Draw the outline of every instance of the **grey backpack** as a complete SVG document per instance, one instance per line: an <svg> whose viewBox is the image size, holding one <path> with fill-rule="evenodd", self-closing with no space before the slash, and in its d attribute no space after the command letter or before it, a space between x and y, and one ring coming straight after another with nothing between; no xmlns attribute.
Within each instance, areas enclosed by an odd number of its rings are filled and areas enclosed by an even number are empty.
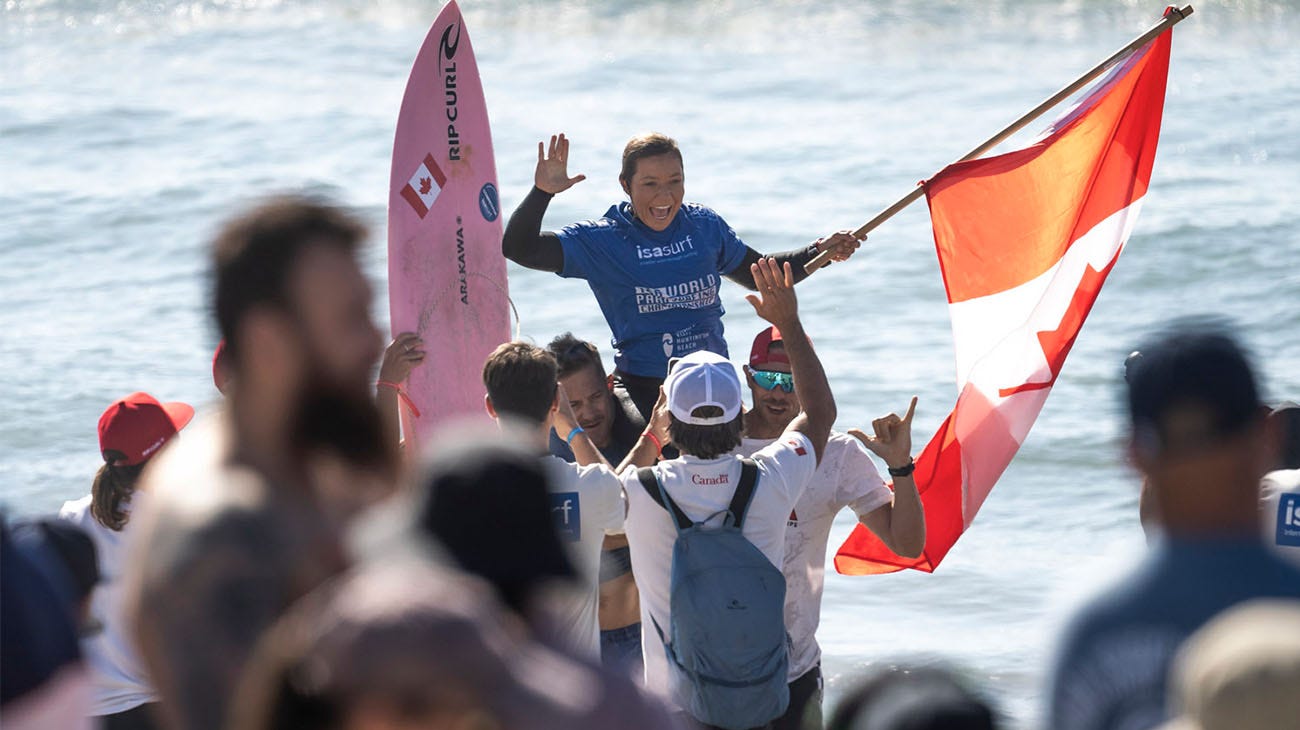
<svg viewBox="0 0 1300 730"><path fill-rule="evenodd" d="M732 730L759 727L782 715L788 706L787 670L789 641L783 615L786 585L782 571L742 534L743 523L757 484L757 464L748 458L742 460L742 475L720 527L709 527L704 524L716 514L698 523L691 520L669 496L652 468L639 468L638 479L652 498L672 515L679 533L673 548L670 584L671 619L666 631L652 618L668 659L670 696L700 722Z"/></svg>

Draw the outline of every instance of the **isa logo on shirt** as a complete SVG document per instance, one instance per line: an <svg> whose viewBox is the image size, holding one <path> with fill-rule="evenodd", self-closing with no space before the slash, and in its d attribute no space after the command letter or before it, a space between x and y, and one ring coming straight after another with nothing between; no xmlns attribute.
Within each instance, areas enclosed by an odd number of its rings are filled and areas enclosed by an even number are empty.
<svg viewBox="0 0 1300 730"><path fill-rule="evenodd" d="M581 540L580 504L578 492L550 493L552 517L559 537L563 542L577 542Z"/></svg>
<svg viewBox="0 0 1300 730"><path fill-rule="evenodd" d="M1281 494L1278 509L1278 518L1276 536L1276 544L1280 546L1300 547L1300 493Z"/></svg>

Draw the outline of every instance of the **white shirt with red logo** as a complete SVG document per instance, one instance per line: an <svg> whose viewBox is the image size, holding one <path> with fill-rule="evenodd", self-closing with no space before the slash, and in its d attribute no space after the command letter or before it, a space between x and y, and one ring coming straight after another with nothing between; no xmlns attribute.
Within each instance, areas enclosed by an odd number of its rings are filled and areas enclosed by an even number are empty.
<svg viewBox="0 0 1300 730"><path fill-rule="evenodd" d="M652 499L638 480L635 468L620 475L629 506L625 527L630 549L632 566L640 594L643 651L647 689L667 697L667 658L655 624L667 632L670 620L670 578L673 547L678 533L671 514ZM789 432L773 443L751 455L758 466L758 481L741 531L776 567L783 564L786 543L785 535L788 516L816 469L816 457L810 441L801 433ZM721 524L721 513L728 508L741 474L741 457L734 453L710 461L687 456L659 463L655 469L665 490L689 518L696 521L712 517L708 524Z"/></svg>
<svg viewBox="0 0 1300 730"><path fill-rule="evenodd" d="M893 493L884 483L866 449L856 438L844 433L831 432L821 462L807 487L788 516L783 569L787 584L784 620L793 645L789 666L789 676L792 681L815 667L822 657L815 636L819 624L829 535L836 513L849 506L860 518L892 501ZM744 439L741 448L742 453L752 453L768 447L775 439Z"/></svg>

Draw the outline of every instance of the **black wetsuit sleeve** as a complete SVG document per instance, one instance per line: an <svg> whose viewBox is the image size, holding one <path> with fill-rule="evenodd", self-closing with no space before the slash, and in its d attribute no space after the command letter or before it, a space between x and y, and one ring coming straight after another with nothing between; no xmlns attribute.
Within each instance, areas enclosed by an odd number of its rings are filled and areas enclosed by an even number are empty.
<svg viewBox="0 0 1300 730"><path fill-rule="evenodd" d="M542 219L553 195L534 186L511 216L505 228L501 252L508 259L527 268L557 273L563 270L564 262L563 249L559 238L555 233L541 230Z"/></svg>
<svg viewBox="0 0 1300 730"><path fill-rule="evenodd" d="M791 263L795 282L800 282L809 275L803 267L819 253L814 243L809 245L798 249L765 255L776 260L778 264L782 265L787 262ZM723 274L728 278L746 288L752 290L758 289L749 266L766 256L751 248L747 247L747 252L741 264L731 271Z"/></svg>

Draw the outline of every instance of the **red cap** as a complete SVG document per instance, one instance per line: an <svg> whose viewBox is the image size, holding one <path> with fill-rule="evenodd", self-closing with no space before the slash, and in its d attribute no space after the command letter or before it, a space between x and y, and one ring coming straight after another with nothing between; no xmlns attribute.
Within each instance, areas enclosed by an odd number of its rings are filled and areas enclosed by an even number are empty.
<svg viewBox="0 0 1300 730"><path fill-rule="evenodd" d="M770 352L770 346L774 343L782 343L782 337L780 332L774 325L758 333L753 343L749 359L750 368L758 368L769 363L778 363L789 364L789 361L783 350L776 353Z"/></svg>
<svg viewBox="0 0 1300 730"><path fill-rule="evenodd" d="M227 358L226 347L226 341L221 339L215 349L212 364L213 383L218 390L224 394L226 385L229 378Z"/></svg>
<svg viewBox="0 0 1300 730"><path fill-rule="evenodd" d="M100 418L98 430L101 454L111 450L123 453L125 457L108 463L117 466L141 465L192 419L195 410L190 406L179 402L161 403L147 393L136 392L118 401L109 407Z"/></svg>

